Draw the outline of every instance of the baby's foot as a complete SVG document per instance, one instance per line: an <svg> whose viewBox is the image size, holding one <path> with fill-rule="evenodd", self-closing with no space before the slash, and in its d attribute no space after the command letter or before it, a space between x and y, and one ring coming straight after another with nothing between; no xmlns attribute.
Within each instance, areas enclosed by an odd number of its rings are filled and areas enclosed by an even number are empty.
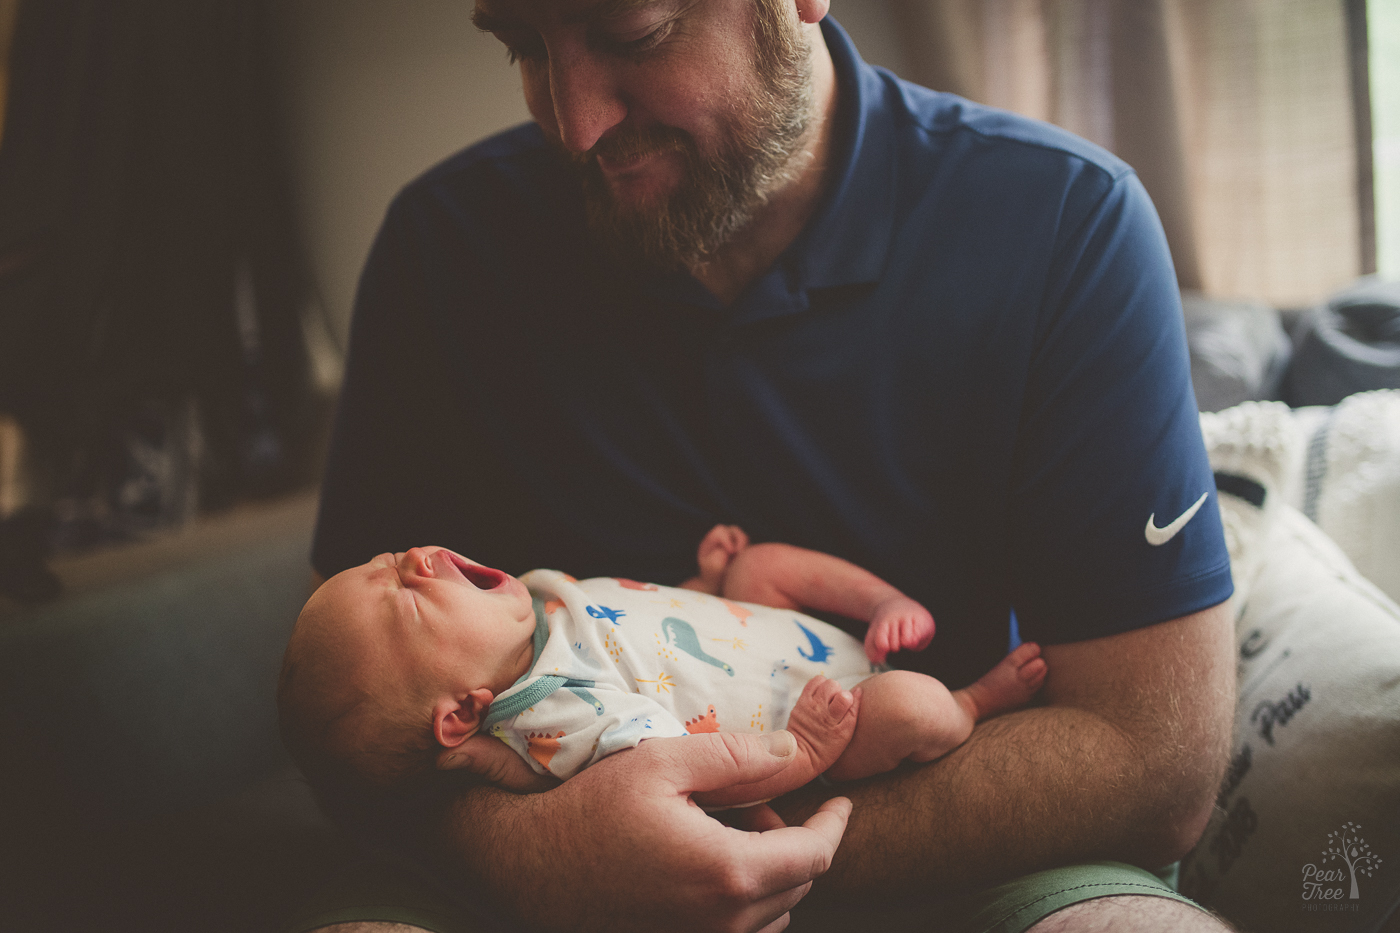
<svg viewBox="0 0 1400 933"><path fill-rule="evenodd" d="M868 659L875 664L884 664L887 654L902 650L921 651L928 647L934 635L936 622L926 608L916 601L899 594L880 603L875 609L864 643Z"/></svg>
<svg viewBox="0 0 1400 933"><path fill-rule="evenodd" d="M838 683L818 674L806 684L789 717L787 728L797 738L800 750L808 753L814 767L813 776L824 771L839 758L853 736L857 720L860 693L859 688L853 691L843 690Z"/></svg>
<svg viewBox="0 0 1400 933"><path fill-rule="evenodd" d="M975 718L980 720L1004 711L1027 704L1043 683L1049 667L1040 655L1040 647L1034 643L1023 643L999 662L993 669L963 691L975 707Z"/></svg>

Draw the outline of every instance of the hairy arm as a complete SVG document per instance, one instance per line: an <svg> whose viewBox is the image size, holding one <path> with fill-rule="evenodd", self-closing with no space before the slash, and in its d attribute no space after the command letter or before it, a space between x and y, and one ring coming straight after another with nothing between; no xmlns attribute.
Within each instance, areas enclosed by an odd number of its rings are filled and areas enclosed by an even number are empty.
<svg viewBox="0 0 1400 933"><path fill-rule="evenodd" d="M1050 866L1092 859L1114 859L1156 868L1184 856L1204 829L1227 757L1235 694L1231 622L1223 605L1193 615L1112 637L1043 648L1050 669L1044 688L1047 706L1016 711L981 724L965 744L936 762L842 787L856 807L841 849L821 887L829 893L871 897L906 889L910 882L948 888L997 880ZM822 791L809 788L788 797L777 809L787 820L799 820L820 802Z"/></svg>

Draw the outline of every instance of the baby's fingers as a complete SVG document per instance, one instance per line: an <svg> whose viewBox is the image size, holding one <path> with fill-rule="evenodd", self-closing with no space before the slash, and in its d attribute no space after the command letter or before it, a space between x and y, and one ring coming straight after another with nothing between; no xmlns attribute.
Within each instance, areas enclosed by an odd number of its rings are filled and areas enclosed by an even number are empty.
<svg viewBox="0 0 1400 933"><path fill-rule="evenodd" d="M883 625L872 625L867 632L864 644L868 659L875 664L883 664L890 649L884 636Z"/></svg>

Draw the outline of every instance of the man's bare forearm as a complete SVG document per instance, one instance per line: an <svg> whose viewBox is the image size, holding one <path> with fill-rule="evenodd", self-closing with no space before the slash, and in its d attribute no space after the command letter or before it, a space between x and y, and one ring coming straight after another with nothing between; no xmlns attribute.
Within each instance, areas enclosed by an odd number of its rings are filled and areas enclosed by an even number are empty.
<svg viewBox="0 0 1400 933"><path fill-rule="evenodd" d="M1015 876L1052 865L1099 858L1166 864L1173 857L1141 829L1159 817L1138 801L1147 778L1124 736L1091 715L1072 710L1031 709L1010 714L980 725L966 744L931 765L899 771L840 791L855 804L844 844L821 887L847 894L891 895L915 882L957 888ZM785 819L800 819L826 795L820 794L791 808L778 807ZM1087 769L1085 753L1126 762L1114 768Z"/></svg>
<svg viewBox="0 0 1400 933"><path fill-rule="evenodd" d="M855 805L843 846L820 888L847 896L878 896L930 885L952 889L991 882L1046 867L1094 859L1116 859L1154 868L1180 858L1203 829L1227 755L1234 691L1229 619L1218 609L1102 641L1102 653L1091 643L1051 649L1047 707L1017 711L979 725L968 742L937 762L839 788ZM801 820L824 794L808 789L777 807L785 819Z"/></svg>

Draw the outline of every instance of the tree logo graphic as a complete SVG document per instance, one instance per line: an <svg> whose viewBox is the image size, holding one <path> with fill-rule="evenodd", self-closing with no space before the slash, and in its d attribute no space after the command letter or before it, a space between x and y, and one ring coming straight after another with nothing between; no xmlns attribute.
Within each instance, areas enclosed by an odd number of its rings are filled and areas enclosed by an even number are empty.
<svg viewBox="0 0 1400 933"><path fill-rule="evenodd" d="M1321 863L1325 865L1330 861L1345 863L1349 875L1351 900L1359 900L1358 874L1370 877L1383 860L1372 851L1370 845L1359 835L1360 825L1348 821L1337 831L1328 834L1328 846L1322 853ZM1343 882L1348 878L1338 867L1332 870L1320 871L1314 868L1310 879L1308 870L1314 866L1309 865L1305 870L1304 899L1316 897L1323 899L1340 898L1341 887L1323 893L1323 884L1330 881Z"/></svg>

